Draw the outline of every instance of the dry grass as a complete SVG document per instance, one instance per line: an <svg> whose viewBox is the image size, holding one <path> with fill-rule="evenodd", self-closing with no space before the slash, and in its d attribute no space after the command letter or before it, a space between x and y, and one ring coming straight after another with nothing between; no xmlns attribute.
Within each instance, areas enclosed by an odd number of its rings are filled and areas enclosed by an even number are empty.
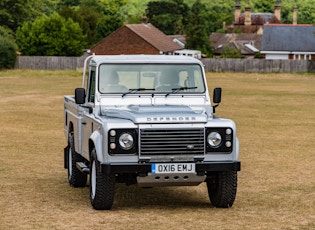
<svg viewBox="0 0 315 230"><path fill-rule="evenodd" d="M315 76L296 74L236 74L224 73L208 74L209 87L223 86L223 101L217 109L217 115L234 119L238 126L238 134L241 145L242 170L239 174L239 184L237 197L232 209L216 209L211 206L207 196L205 184L195 187L177 187L142 189L135 186L118 186L113 211L94 211L89 204L88 188L78 189L69 187L63 165L63 148L66 144L63 132L63 94L73 94L73 89L81 84L81 73L76 71L59 72L31 71L1 71L0 76L0 180L1 184L0 195L0 229L167 229L315 229L315 157L313 145L315 134Z"/></svg>

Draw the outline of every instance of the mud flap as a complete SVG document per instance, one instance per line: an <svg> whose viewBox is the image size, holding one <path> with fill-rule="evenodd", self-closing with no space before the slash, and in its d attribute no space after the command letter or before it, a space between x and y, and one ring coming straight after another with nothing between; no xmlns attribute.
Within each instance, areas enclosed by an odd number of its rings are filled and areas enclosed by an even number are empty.
<svg viewBox="0 0 315 230"><path fill-rule="evenodd" d="M67 169L68 167L68 158L69 146L68 146L64 148L64 168Z"/></svg>

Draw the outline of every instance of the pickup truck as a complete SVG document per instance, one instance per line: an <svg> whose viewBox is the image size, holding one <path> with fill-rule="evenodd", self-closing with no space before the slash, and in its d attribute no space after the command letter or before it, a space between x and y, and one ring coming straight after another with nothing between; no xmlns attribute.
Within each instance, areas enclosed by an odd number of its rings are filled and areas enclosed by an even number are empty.
<svg viewBox="0 0 315 230"><path fill-rule="evenodd" d="M237 189L237 172L242 168L239 159L239 143L236 133L236 124L231 120L218 117L214 115L216 108L221 101L221 88L214 88L213 93L212 104L208 91L205 72L202 62L197 59L185 56L159 55L93 55L86 58L83 72L82 87L74 89L74 95L64 96L64 132L67 144L64 150L64 167L67 171L69 184L73 187L85 187L89 178L90 203L95 210L109 210L113 206L116 183L124 183L128 185L136 184L141 187L172 186L197 186L205 181L209 198L212 205L219 208L227 208L232 206L235 200Z"/></svg>

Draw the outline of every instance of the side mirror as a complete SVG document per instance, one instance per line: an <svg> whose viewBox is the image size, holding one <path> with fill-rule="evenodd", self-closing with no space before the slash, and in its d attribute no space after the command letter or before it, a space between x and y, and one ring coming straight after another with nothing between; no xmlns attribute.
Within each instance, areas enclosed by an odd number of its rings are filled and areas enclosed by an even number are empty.
<svg viewBox="0 0 315 230"><path fill-rule="evenodd" d="M213 102L217 104L221 102L221 99L222 89L218 87L214 89L213 94Z"/></svg>
<svg viewBox="0 0 315 230"><path fill-rule="evenodd" d="M83 88L76 88L75 91L75 103L78 104L84 104L85 102L85 89Z"/></svg>

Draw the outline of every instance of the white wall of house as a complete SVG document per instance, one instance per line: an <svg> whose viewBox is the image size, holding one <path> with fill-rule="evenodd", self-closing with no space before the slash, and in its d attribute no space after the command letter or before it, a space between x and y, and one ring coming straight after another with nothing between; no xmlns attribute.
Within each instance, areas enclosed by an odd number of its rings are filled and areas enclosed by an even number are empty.
<svg viewBox="0 0 315 230"><path fill-rule="evenodd" d="M288 54L266 54L265 57L265 59L269 59L276 60L283 59L281 60L289 59L288 56Z"/></svg>
<svg viewBox="0 0 315 230"><path fill-rule="evenodd" d="M285 60L289 59L289 55L293 55L293 60L311 60L313 55L315 54L314 52L271 52L263 51L260 53L265 54L265 59L274 60Z"/></svg>

